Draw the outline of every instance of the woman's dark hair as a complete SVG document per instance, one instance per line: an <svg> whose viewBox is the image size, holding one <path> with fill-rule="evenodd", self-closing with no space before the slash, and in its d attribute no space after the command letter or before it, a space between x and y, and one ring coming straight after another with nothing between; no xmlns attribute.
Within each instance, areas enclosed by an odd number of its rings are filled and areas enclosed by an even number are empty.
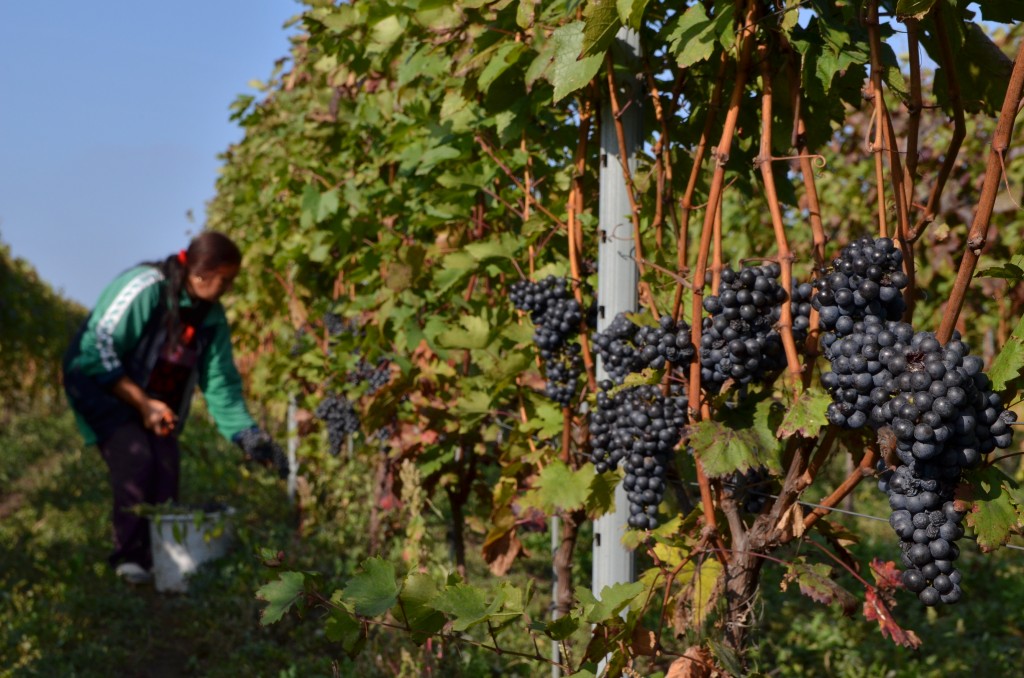
<svg viewBox="0 0 1024 678"><path fill-rule="evenodd" d="M167 307L166 320L169 341L172 349L178 343L181 323L180 300L188 273L200 274L211 272L224 266L237 266L241 264L242 256L238 247L229 237L218 231L207 230L200 233L192 239L187 249L169 256L165 260L144 262L140 265L150 265L162 272L166 281L165 290L165 302Z"/></svg>

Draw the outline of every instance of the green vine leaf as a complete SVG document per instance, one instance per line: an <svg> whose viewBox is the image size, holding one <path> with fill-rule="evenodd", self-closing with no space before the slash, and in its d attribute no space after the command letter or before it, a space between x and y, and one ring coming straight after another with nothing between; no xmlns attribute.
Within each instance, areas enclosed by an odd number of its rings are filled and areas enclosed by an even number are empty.
<svg viewBox="0 0 1024 678"><path fill-rule="evenodd" d="M616 620L629 603L646 589L646 584L639 582L621 583L605 586L600 592L599 597L595 598L589 590L582 588L577 588L576 592L583 608L583 620L594 624Z"/></svg>
<svg viewBox="0 0 1024 678"><path fill-rule="evenodd" d="M1000 266L986 268L975 273L975 277L984 277L1002 279L1008 280L1016 282L1024 281L1024 269L1012 262L1008 262Z"/></svg>
<svg viewBox="0 0 1024 678"><path fill-rule="evenodd" d="M446 621L445 616L434 607L434 602L439 594L437 585L431 575L416 572L409 575L404 582L399 598L401 604L395 606L392 611L396 618L406 623L412 631L414 641L421 645L428 638L442 629Z"/></svg>
<svg viewBox="0 0 1024 678"><path fill-rule="evenodd" d="M584 11L585 20L583 45L579 57L589 57L597 55L602 57L614 39L619 29L622 25L616 4L613 0L590 0Z"/></svg>
<svg viewBox="0 0 1024 678"><path fill-rule="evenodd" d="M683 14L668 38L670 42L670 48L675 55L679 67L688 67L707 59L713 54L716 39L715 24L708 17L703 5L697 2L688 8Z"/></svg>
<svg viewBox="0 0 1024 678"><path fill-rule="evenodd" d="M937 0L898 0L896 7L896 13L898 18L902 20L908 18L921 19L929 12Z"/></svg>
<svg viewBox="0 0 1024 678"><path fill-rule="evenodd" d="M575 471L560 460L554 460L543 468L534 484L534 489L526 494L522 502L524 506L534 506L549 514L561 510L575 510L585 505L590 498L592 485L597 475L592 464L588 463Z"/></svg>
<svg viewBox="0 0 1024 678"><path fill-rule="evenodd" d="M306 576L303 572L289 572L281 572L278 579L259 588L256 592L256 598L267 602L268 606L261 611L261 625L265 626L278 622L292 606L302 600L305 592Z"/></svg>
<svg viewBox="0 0 1024 678"><path fill-rule="evenodd" d="M325 623L324 631L328 640L341 644L349 658L355 658L365 646L367 637L366 626L349 612L343 609L332 608ZM336 604L342 604L340 597L337 593L331 600Z"/></svg>
<svg viewBox="0 0 1024 678"><path fill-rule="evenodd" d="M383 614L396 604L398 598L399 590L395 577L395 569L393 564L378 557L366 559L361 565L361 572L353 576L344 590L344 599L352 603L356 614L368 617L375 617Z"/></svg>
<svg viewBox="0 0 1024 678"><path fill-rule="evenodd" d="M524 44L510 41L501 45L490 59L478 78L477 84L481 92L486 93L494 82L513 65L517 62L519 58L527 49Z"/></svg>
<svg viewBox="0 0 1024 678"><path fill-rule="evenodd" d="M650 0L617 0L616 5L619 18L622 24L634 30L639 30L642 24L642 20L644 12Z"/></svg>
<svg viewBox="0 0 1024 678"><path fill-rule="evenodd" d="M1010 382L1019 377L1024 366L1024 318L1023 316L1016 326L993 363L988 375L993 383L993 391L1002 392Z"/></svg>
<svg viewBox="0 0 1024 678"><path fill-rule="evenodd" d="M785 409L782 404L771 399L767 393L749 397L740 407L722 412L720 420L703 420L691 429L690 444L695 454L701 461L707 474L712 477L721 477L763 466L775 473L781 473L781 444L775 433Z"/></svg>
<svg viewBox="0 0 1024 678"><path fill-rule="evenodd" d="M830 396L823 390L817 387L812 387L802 391L787 407L777 430L777 438L787 438L797 434L807 438L815 438L821 429L828 424L826 412L829 405L832 401Z"/></svg>
<svg viewBox="0 0 1024 678"><path fill-rule="evenodd" d="M1021 526L1024 513L1022 506L1024 495L1019 484L995 466L989 466L971 472L968 477L968 483L959 485L957 491L957 498L970 506L966 518L967 524L974 529L979 547L984 551L990 551L1008 543L1010 535Z"/></svg>
<svg viewBox="0 0 1024 678"><path fill-rule="evenodd" d="M438 337L438 343L445 348L470 349L479 349L486 348L491 340L491 328L487 320L479 316L465 316L458 319L462 329L452 328L441 333Z"/></svg>
<svg viewBox="0 0 1024 678"><path fill-rule="evenodd" d="M578 21L559 27L552 35L554 46L554 60L549 79L554 88L553 101L557 102L574 92L586 86L598 72L604 60L604 55L600 54L578 58L584 47L584 23Z"/></svg>

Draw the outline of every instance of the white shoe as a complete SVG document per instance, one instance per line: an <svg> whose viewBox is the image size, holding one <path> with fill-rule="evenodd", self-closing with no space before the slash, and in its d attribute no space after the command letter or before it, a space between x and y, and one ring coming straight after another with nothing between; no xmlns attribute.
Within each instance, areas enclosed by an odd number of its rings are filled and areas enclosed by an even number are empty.
<svg viewBox="0 0 1024 678"><path fill-rule="evenodd" d="M118 565L115 570L115 574L126 582L133 585L139 585L151 583L153 580L153 574L138 564L133 562L126 562Z"/></svg>

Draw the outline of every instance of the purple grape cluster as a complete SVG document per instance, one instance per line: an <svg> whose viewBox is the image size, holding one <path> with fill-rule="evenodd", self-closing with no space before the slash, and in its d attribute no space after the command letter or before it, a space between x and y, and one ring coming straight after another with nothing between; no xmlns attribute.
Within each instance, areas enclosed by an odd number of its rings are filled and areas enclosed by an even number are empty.
<svg viewBox="0 0 1024 678"><path fill-rule="evenodd" d="M666 396L658 385L642 385L616 388L610 380L604 380L596 397L596 410L591 414L590 425L592 456L596 470L600 473L613 469L621 462L625 471L624 484L630 504L628 526L638 529L652 529L658 526L658 507L664 497L666 472L672 463L674 451L688 420L686 395L682 388L674 386Z"/></svg>
<svg viewBox="0 0 1024 678"><path fill-rule="evenodd" d="M640 372L648 368L658 370L684 367L692 361L696 352L693 346L690 327L683 321L676 321L670 316L661 316L657 327L636 324L623 313L619 313L603 331L594 335L594 345L606 373L614 384L621 384L627 375Z"/></svg>
<svg viewBox="0 0 1024 678"><path fill-rule="evenodd" d="M909 277L901 270L902 254L891 239L863 237L846 246L839 255L814 283L817 292L811 301L815 309L819 311L819 325L828 332L823 338L826 350L835 337L842 337L853 331L853 322L871 316L885 320L899 320L907 307L901 291L908 285Z"/></svg>
<svg viewBox="0 0 1024 678"><path fill-rule="evenodd" d="M817 303L824 322L827 309L838 309L839 317L829 312L832 333L822 338L833 370L822 375L822 384L834 399L826 412L831 423L846 428L872 427L891 453L889 461L879 461L879 488L888 494L892 513L889 522L900 539L904 584L926 606L955 602L961 598L961 574L953 567L960 550L955 542L963 536L962 515L953 505L954 493L964 470L977 467L987 453L1012 444L1011 424L1017 417L1003 408L979 357L971 355L957 332L945 346L931 332L915 332L912 326L897 320L905 306L900 290L906 285L906 276L898 269L900 254L887 239L862 239L849 246L834 263L847 280L842 286L830 273L828 286L820 286L816 299L828 290L835 304Z"/></svg>
<svg viewBox="0 0 1024 678"><path fill-rule="evenodd" d="M329 442L329 452L335 456L339 454L346 440L347 436L359 430L360 422L354 406L346 397L337 395L328 395L320 403L315 411L315 416L326 424Z"/></svg>
<svg viewBox="0 0 1024 678"><path fill-rule="evenodd" d="M583 316L583 311L578 301L573 297L565 279L549 275L540 281L518 280L510 286L509 297L516 308L529 314L535 328L533 339L539 350L547 383L544 394L564 407L570 406L575 396L579 379L583 372L583 364L579 344L574 341L579 332Z"/></svg>
<svg viewBox="0 0 1024 678"><path fill-rule="evenodd" d="M372 395L388 384L391 378L390 361L385 358L380 358L375 365L371 363L361 356L355 368L347 374L347 379L350 383L359 384L364 382L368 384L367 395Z"/></svg>
<svg viewBox="0 0 1024 678"><path fill-rule="evenodd" d="M813 287L808 283L799 285L788 295L777 279L782 270L778 264L773 263L762 266L744 267L737 271L727 268L721 272L721 288L718 295L710 295L704 299L704 308L710 315L703 320L700 357L701 363L701 383L708 392L717 392L729 379L741 385L763 380L786 365L785 351L777 327L783 303L791 303L793 337L797 343L802 342L807 334Z"/></svg>

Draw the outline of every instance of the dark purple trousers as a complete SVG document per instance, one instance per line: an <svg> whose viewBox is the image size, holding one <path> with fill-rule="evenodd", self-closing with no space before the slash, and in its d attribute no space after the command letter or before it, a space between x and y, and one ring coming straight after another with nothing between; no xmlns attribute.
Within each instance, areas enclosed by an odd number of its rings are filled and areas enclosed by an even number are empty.
<svg viewBox="0 0 1024 678"><path fill-rule="evenodd" d="M114 549L109 558L112 567L124 562L134 562L148 569L153 565L150 547L149 520L130 511L132 507L142 503L153 504L177 500L179 489L180 454L176 435L159 436L145 429L140 421L131 421L118 426L113 433L99 443L99 450L108 467L113 493L113 510L112 514Z"/></svg>

